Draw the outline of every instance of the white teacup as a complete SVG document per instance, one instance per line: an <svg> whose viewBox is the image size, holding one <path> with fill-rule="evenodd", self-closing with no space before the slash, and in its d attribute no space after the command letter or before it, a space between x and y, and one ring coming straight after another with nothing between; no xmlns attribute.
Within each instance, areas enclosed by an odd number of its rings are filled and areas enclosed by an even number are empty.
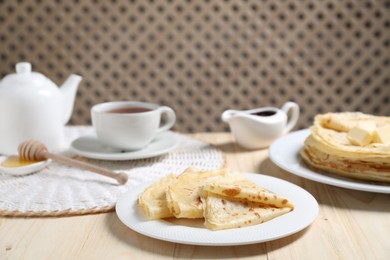
<svg viewBox="0 0 390 260"><path fill-rule="evenodd" d="M143 102L121 101L97 104L91 108L92 122L99 140L104 144L109 146L126 150L138 150L143 148L152 142L152 141L158 133L169 130L174 125L176 118L175 112L170 108L166 106L160 106L156 104ZM166 114L166 119L162 124L161 119L163 114Z"/></svg>

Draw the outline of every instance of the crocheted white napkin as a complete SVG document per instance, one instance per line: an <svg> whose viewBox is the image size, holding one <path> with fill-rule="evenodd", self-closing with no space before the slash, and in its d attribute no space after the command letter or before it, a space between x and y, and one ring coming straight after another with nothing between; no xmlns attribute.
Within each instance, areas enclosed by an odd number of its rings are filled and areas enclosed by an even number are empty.
<svg viewBox="0 0 390 260"><path fill-rule="evenodd" d="M0 215L27 216L51 216L72 215L111 211L118 198L126 191L143 182L154 181L170 173L179 174L189 167L193 167L203 170L221 168L224 164L224 159L220 151L214 147L201 141L190 138L180 134L174 133L179 145L171 152L161 156L145 159L126 161L109 161L89 159L74 155L69 149L63 154L115 171L127 172L129 179L125 185L117 185L115 180L75 168L53 162L44 169L36 173L20 176L0 173ZM93 132L92 127L66 127L66 140L68 147L72 141L79 137ZM0 157L0 161L5 159L4 155Z"/></svg>

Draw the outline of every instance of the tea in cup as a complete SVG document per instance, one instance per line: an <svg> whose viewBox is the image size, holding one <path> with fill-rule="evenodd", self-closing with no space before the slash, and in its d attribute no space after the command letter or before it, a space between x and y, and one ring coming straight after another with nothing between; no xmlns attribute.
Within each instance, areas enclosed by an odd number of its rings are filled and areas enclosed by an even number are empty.
<svg viewBox="0 0 390 260"><path fill-rule="evenodd" d="M92 107L91 112L92 120L92 124L96 132L98 139L104 144L113 147L126 150L138 150L144 148L155 138L157 134L170 129L174 125L176 118L175 112L170 108L166 106L160 106L156 104L144 102L126 101L117 101L98 104ZM162 115L166 115L166 120L162 121Z"/></svg>

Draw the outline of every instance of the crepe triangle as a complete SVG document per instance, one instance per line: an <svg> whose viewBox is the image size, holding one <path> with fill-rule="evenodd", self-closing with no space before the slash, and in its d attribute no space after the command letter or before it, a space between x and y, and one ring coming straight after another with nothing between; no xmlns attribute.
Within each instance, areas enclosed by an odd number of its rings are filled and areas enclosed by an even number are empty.
<svg viewBox="0 0 390 260"><path fill-rule="evenodd" d="M204 201L204 206L205 210L204 213L205 221L204 225L209 229L214 230L219 230L244 227L263 223L272 219L278 217L291 211L293 209L288 207L277 208L260 203L243 200L232 200L215 194L209 193L207 197Z"/></svg>
<svg viewBox="0 0 390 260"><path fill-rule="evenodd" d="M203 218L203 207L202 202L200 196L200 192L204 184L209 178L217 176L222 176L227 174L227 170L223 169L222 170L208 171L202 171L192 168L188 168L181 174L177 177L177 181L169 185L166 194L167 204L172 214L177 218Z"/></svg>
<svg viewBox="0 0 390 260"><path fill-rule="evenodd" d="M169 185L177 181L177 177L173 174L169 174L158 181L147 187L142 194L138 197L138 203L145 213L148 219L159 219L173 216L168 207L166 197L166 191Z"/></svg>
<svg viewBox="0 0 390 260"><path fill-rule="evenodd" d="M292 203L286 198L276 194L261 187L248 179L240 173L231 172L224 176L218 176L209 179L204 183L203 190L212 193L228 198L233 199L237 199L261 203L274 207L279 208L287 207L292 208L294 207Z"/></svg>

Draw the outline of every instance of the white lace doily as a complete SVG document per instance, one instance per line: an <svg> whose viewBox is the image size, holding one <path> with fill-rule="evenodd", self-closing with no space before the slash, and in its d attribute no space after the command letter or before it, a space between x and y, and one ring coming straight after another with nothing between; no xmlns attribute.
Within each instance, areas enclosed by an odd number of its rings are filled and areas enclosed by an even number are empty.
<svg viewBox="0 0 390 260"><path fill-rule="evenodd" d="M102 176L54 162L39 172L22 176L18 176L0 173L0 215L7 216L55 216L74 215L103 212L109 211L113 209L118 198L126 191L143 182L154 181L170 173L179 174L189 167L193 167L203 170L221 168L224 164L224 158L220 151L209 144L175 133L178 143L177 148L166 155L145 159L126 161L108 161L87 159L74 154L68 149L65 154L111 170L126 172L130 178L125 185L117 185L115 180ZM66 127L66 137L68 146L74 140L80 136L90 133L94 130L90 127ZM0 160L5 159L1 155Z"/></svg>

